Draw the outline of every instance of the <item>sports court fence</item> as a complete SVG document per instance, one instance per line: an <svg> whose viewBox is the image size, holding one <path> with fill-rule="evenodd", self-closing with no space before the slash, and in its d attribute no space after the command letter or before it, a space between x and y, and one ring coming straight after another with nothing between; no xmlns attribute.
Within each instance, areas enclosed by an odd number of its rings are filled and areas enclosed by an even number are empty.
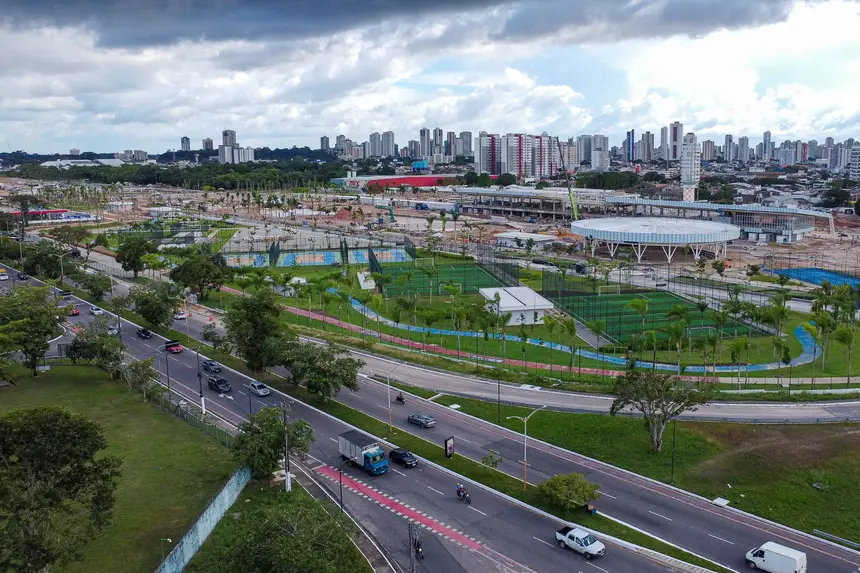
<svg viewBox="0 0 860 573"><path fill-rule="evenodd" d="M408 236L403 236L403 245L405 250L407 254L409 254L412 258L414 260L418 258L416 251L416 248L414 244Z"/></svg>
<svg viewBox="0 0 860 573"><path fill-rule="evenodd" d="M477 244L477 264L502 285L508 287L520 286L520 264L515 260L502 256L497 250L490 246L482 244Z"/></svg>
<svg viewBox="0 0 860 573"><path fill-rule="evenodd" d="M162 244L179 245L186 246L203 239L212 227L210 223L204 220L185 221L179 220L174 222L169 221L153 222L140 226L135 226L117 231L118 245L132 238L141 238L147 241Z"/></svg>

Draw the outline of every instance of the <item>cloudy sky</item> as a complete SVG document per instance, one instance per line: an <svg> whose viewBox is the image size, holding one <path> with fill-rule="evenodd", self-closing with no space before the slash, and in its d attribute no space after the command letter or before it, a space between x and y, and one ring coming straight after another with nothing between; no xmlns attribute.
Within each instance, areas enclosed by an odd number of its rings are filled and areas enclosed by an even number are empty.
<svg viewBox="0 0 860 573"><path fill-rule="evenodd" d="M399 145L416 138L422 125L450 130L548 133L566 138L584 133L608 135L613 145L619 145L627 129L658 131L676 119L702 138L722 142L726 132L758 142L764 129L772 130L774 140L860 137L860 0L429 0L67 0L1 0L0 5L0 87L0 151L65 152L71 147L102 152L136 148L154 153L177 147L185 134L196 149L204 136L219 141L222 128L235 129L241 145L280 147L319 145L319 136L343 134L362 142L371 131L394 130Z"/></svg>

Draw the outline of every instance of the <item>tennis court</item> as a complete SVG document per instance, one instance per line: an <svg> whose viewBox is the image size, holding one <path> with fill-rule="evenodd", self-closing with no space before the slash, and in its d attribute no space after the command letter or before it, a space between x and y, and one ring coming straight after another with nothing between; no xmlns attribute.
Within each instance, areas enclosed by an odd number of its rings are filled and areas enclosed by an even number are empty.
<svg viewBox="0 0 860 573"><path fill-rule="evenodd" d="M380 263L409 263L413 261L412 256L403 248L375 248L374 252ZM349 264L358 264L365 265L369 264L369 257L367 249L349 249Z"/></svg>
<svg viewBox="0 0 860 573"><path fill-rule="evenodd" d="M785 275L790 278L813 284L820 285L826 281L834 286L838 286L847 284L856 289L860 284L860 279L842 273L816 268L793 268L769 271L775 275Z"/></svg>
<svg viewBox="0 0 860 573"><path fill-rule="evenodd" d="M471 294L477 293L480 288L505 286L485 270L473 263L470 264L442 265L382 265L382 275L393 277L386 287L387 296L403 296L411 292L425 297L431 293L431 280L433 294L446 294L445 285L451 284L462 293Z"/></svg>
<svg viewBox="0 0 860 573"><path fill-rule="evenodd" d="M552 300L584 323L593 320L603 320L606 324L605 337L618 344L626 344L632 336L642 334L642 315L625 306L631 300L637 298L645 299L648 303L648 310L645 320L645 330L655 330L659 340L666 340L668 336L664 329L676 320L666 316L675 306L682 306L687 310L686 319L692 339L704 336L709 333L717 333L725 337L734 337L736 330L738 336L759 336L759 331L739 322L727 320L720 331L706 310L703 318L696 305L685 299L672 293L663 291L649 291L636 294L607 294L568 296Z"/></svg>

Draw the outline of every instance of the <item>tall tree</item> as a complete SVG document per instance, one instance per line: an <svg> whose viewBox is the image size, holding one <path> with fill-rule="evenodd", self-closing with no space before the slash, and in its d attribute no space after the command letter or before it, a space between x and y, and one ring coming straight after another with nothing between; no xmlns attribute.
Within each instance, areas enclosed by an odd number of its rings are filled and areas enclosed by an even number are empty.
<svg viewBox="0 0 860 573"><path fill-rule="evenodd" d="M112 281L110 277L101 273L80 272L77 281L96 301L101 301L105 293L110 292L112 285Z"/></svg>
<svg viewBox="0 0 860 573"><path fill-rule="evenodd" d="M662 448L664 430L668 422L687 411L694 411L701 405L709 401L715 394L716 386L705 382L693 383L684 381L677 377L651 371L641 372L631 371L617 377L614 387L615 398L610 409L610 415L616 415L629 407L642 414L654 452L660 452Z"/></svg>
<svg viewBox="0 0 860 573"><path fill-rule="evenodd" d="M240 425L240 432L231 446L234 457L238 462L250 465L255 479L266 479L279 467L279 461L283 458L286 430L282 420L282 413L278 408L270 407L264 407L252 415Z"/></svg>
<svg viewBox="0 0 860 573"><path fill-rule="evenodd" d="M538 495L551 505L555 506L565 512L579 508L589 502L600 498L599 489L600 485L589 482L581 473L571 473L569 474L557 474L539 484L538 489Z"/></svg>
<svg viewBox="0 0 860 573"><path fill-rule="evenodd" d="M210 257L199 255L192 255L170 271L170 279L184 287L196 290L201 300L205 299L209 291L219 285L222 281L222 269L213 262Z"/></svg>
<svg viewBox="0 0 860 573"><path fill-rule="evenodd" d="M37 573L81 559L88 541L111 522L114 502L114 494L121 472L122 461L117 456L103 455L108 444L98 424L60 407L52 406L14 411L0 418L0 539L0 571Z"/></svg>
<svg viewBox="0 0 860 573"><path fill-rule="evenodd" d="M118 248L116 257L116 261L121 263L123 270L132 271L135 277L145 268L143 257L148 254L153 252L154 248L152 244L143 237L128 237Z"/></svg>
<svg viewBox="0 0 860 573"><path fill-rule="evenodd" d="M249 296L239 297L228 307L224 320L228 337L239 356L245 360L252 371L260 371L267 367L274 366L281 362L282 350L286 342L294 338L294 334L280 318L281 309L277 296L270 289L260 289Z"/></svg>
<svg viewBox="0 0 860 573"><path fill-rule="evenodd" d="M56 299L50 296L49 289L42 287L26 287L12 290L8 295L0 298L0 326L4 326L12 345L23 353L25 366L31 369L33 376L37 376L37 366L50 348L49 340L58 334L63 313L56 306Z"/></svg>
<svg viewBox="0 0 860 573"><path fill-rule="evenodd" d="M175 286L168 283L154 282L143 286L136 286L132 288L129 295L134 304L136 313L153 325L166 326L171 323L172 317L179 304L179 294Z"/></svg>
<svg viewBox="0 0 860 573"><path fill-rule="evenodd" d="M282 358L284 367L290 372L292 382L295 386L304 385L309 393L316 395L326 400L334 396L340 391L341 387L345 387L354 392L358 390L357 375L364 362L350 357L346 350L332 345L323 345L294 341L285 345Z"/></svg>

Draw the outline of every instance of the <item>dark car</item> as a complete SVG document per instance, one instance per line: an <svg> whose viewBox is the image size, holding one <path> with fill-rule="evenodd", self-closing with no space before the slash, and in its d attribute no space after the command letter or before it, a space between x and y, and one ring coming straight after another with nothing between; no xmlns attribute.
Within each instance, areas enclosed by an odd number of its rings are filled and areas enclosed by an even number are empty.
<svg viewBox="0 0 860 573"><path fill-rule="evenodd" d="M24 281L29 279L29 277L26 273L20 272L18 272L17 275L17 279L20 280Z"/></svg>
<svg viewBox="0 0 860 573"><path fill-rule="evenodd" d="M407 417L407 422L413 424L420 426L424 428L431 428L435 426L436 422L434 418L430 415L425 413L418 413L416 414L412 414Z"/></svg>
<svg viewBox="0 0 860 573"><path fill-rule="evenodd" d="M390 451L388 456L390 461L401 465L408 468L415 467L417 464L417 458L412 453L405 449L399 448Z"/></svg>
<svg viewBox="0 0 860 573"><path fill-rule="evenodd" d="M213 360L205 360L201 365L203 370L212 373L221 373L222 369L219 363Z"/></svg>
<svg viewBox="0 0 860 573"><path fill-rule="evenodd" d="M210 376L207 383L209 388L217 392L222 393L230 392L232 390L231 386L223 377L217 376Z"/></svg>
<svg viewBox="0 0 860 573"><path fill-rule="evenodd" d="M141 328L136 331L136 336L139 338L144 339L148 339L152 338L152 334L149 330L144 328Z"/></svg>

